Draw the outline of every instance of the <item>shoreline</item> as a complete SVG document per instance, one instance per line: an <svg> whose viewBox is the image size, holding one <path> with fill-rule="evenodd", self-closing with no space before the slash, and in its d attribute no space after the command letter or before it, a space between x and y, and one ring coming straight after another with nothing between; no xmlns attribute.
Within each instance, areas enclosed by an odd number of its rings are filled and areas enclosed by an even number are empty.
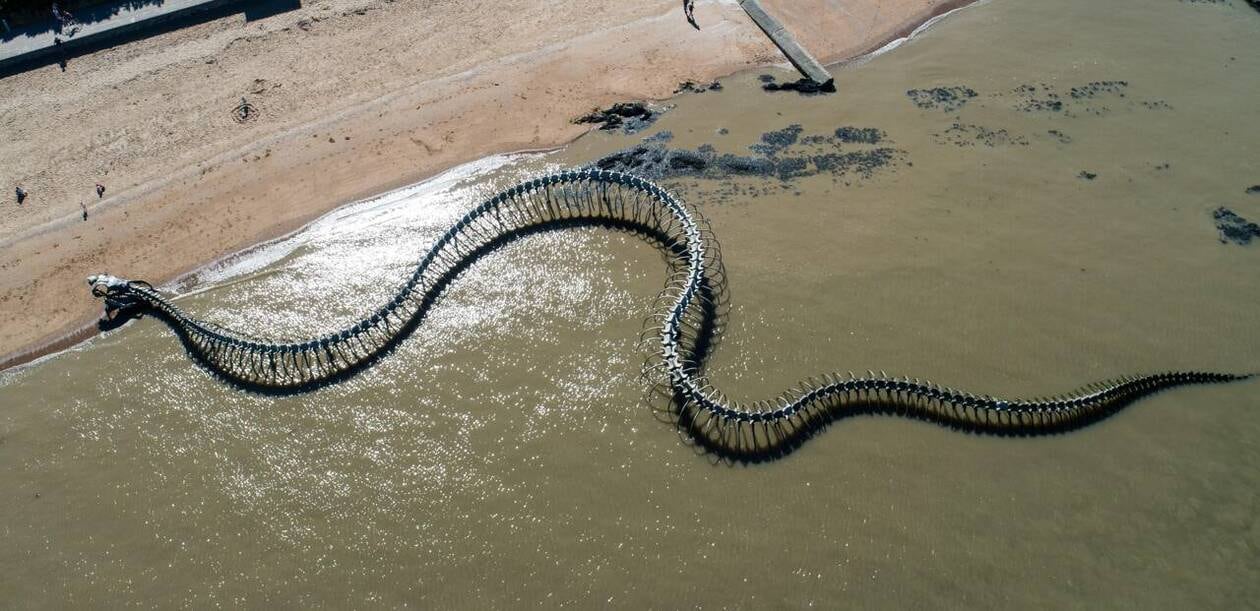
<svg viewBox="0 0 1260 611"><path fill-rule="evenodd" d="M124 219L153 199L176 199L182 185L200 171L200 178L226 167L237 158L247 161L252 153L258 161L260 151L281 147L286 142L301 142L298 137L311 133L316 140L324 129L331 133L375 110L382 110L377 118L385 116L385 109L417 90L442 84L457 85L467 94L469 81L495 81L493 87L508 79L512 68L525 61L545 65L556 61L555 55L592 55L620 30L640 30L651 26L653 21L683 21L671 12L587 35L597 39L588 43L595 49L584 49L570 41L560 43L558 48L547 47L496 59L490 63L426 81L333 111L318 121L301 123L280 129L219 153L206 160L187 165L162 177L139 184L124 197L115 196L88 209L92 215ZM445 155L432 155L432 146L422 139L420 143L431 156L441 157L433 165L363 178L349 186L342 186L336 196L297 211L287 209L264 228L251 231L244 235L225 235L229 242L201 249L211 251L209 257L184 257L184 261L165 260L160 272L146 274L140 265L135 265L131 277L146 278L158 285L169 285L240 254L289 237L343 208L404 188L425 182L461 165L492 155L545 151L566 146L590 131L589 127L573 125L566 115L563 125L550 125L551 140L540 134L540 126L535 126L533 139L462 147ZM657 74L649 81L620 84L608 88L616 91L595 92L582 98L576 105L569 99L568 107L593 104L603 107L612 102L628 99L662 101L674 98L673 86L682 80L712 81L745 71L783 63L776 50L772 62L753 53L750 58L745 45L762 52L769 43L763 39L745 40L749 35L761 36L751 23L742 28L730 7L707 5L701 17L719 31L718 47L734 44L743 54L709 61L698 71L692 66L684 65L687 70L679 73ZM55 328L33 337L14 337L16 348L0 356L0 371L22 366L82 343L98 334L99 302L89 297L76 299L86 305L77 316L63 316ZM863 59L896 41L906 39L928 24L951 12L983 0L948 0L931 5L917 14L896 24L891 33L862 43L861 53L853 54L846 48L832 49L821 53L828 68L833 70ZM0 241L0 251L33 251L36 256L49 247L48 242L66 238L65 234L82 227L72 213L32 227L27 231ZM63 257L54 259L51 263L62 263L57 269L60 276L78 276L72 287L62 287L56 294L73 296L73 290L86 297L82 277L109 269L84 267L71 270ZM284 178L273 175L291 173L280 171L265 179L258 179L217 189L234 195L251 187L254 193L269 185L274 192L289 185ZM165 248L158 246L132 257L151 263L153 257L163 257ZM141 228L135 228L112 238L128 239L144 232ZM483 100L473 92L472 105L491 106L491 100ZM177 213L174 218L157 219L159 226L181 221ZM651 66L638 66L639 73L651 72ZM440 153L451 148L438 143L436 151ZM13 320L10 315L8 326L30 321ZM91 264L82 262L80 257L71 257L70 263ZM379 122L366 120L366 127L376 126ZM310 166L320 160L304 159ZM111 266L108 260L97 265ZM529 114L527 108L516 114ZM361 132L365 125L354 125ZM289 163L288 170L299 164ZM192 234L189 239L205 236ZM113 271L126 271L116 266ZM651 47L649 39L643 46ZM502 153L510 149L517 153ZM150 204L155 209L162 204Z"/></svg>

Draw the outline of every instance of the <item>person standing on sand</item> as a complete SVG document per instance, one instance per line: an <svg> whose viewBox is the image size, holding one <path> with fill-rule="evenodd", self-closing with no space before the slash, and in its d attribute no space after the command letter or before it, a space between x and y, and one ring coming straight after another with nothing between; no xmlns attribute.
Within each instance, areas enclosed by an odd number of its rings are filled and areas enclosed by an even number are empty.
<svg viewBox="0 0 1260 611"><path fill-rule="evenodd" d="M80 204L82 211L82 218L85 223L88 219L88 212L85 205L81 202Z"/></svg>
<svg viewBox="0 0 1260 611"><path fill-rule="evenodd" d="M18 186L16 188L16 197L18 205L22 205L27 196L27 193L22 187Z"/></svg>
<svg viewBox="0 0 1260 611"><path fill-rule="evenodd" d="M701 30L697 23L694 16L694 10L695 0L683 0L683 5L684 13L688 22L697 30Z"/></svg>
<svg viewBox="0 0 1260 611"><path fill-rule="evenodd" d="M103 198L103 194L105 191L105 186L98 182L95 186L95 190L98 196L98 199Z"/></svg>

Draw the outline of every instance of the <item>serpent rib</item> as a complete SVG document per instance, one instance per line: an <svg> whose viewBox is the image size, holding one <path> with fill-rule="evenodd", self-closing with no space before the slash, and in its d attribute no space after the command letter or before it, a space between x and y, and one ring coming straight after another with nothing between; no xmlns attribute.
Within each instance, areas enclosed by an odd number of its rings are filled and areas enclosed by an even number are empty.
<svg viewBox="0 0 1260 611"><path fill-rule="evenodd" d="M865 376L826 374L819 380L811 379L769 401L746 404L732 401L708 383L701 373L708 342L717 331L712 319L723 281L719 248L701 215L657 185L628 173L588 169L556 173L522 182L482 202L453 224L433 245L391 301L353 325L320 337L296 342L261 339L188 316L148 284L104 275L88 278L94 294L105 299L106 314L135 309L150 310L167 321L182 338L191 355L225 380L248 388L286 392L312 388L357 372L385 353L411 329L464 267L503 241L539 228L602 223L632 230L660 243L669 256L672 272L662 295L671 304L648 336L660 345L646 371L654 375L674 414L696 438L709 444L772 445L786 443L816 424L820 415L874 408L933 420L952 426L989 431L1049 432L1088 423L1143 395L1174 386L1248 379L1251 375L1186 371L1120 377L1046 399L1003 399L976 395L912 378L870 373Z"/></svg>

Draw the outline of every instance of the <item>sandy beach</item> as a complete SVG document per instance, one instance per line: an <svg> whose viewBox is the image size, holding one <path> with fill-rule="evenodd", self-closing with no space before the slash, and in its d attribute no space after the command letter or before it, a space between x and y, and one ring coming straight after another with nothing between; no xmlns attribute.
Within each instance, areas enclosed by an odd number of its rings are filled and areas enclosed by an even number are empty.
<svg viewBox="0 0 1260 611"><path fill-rule="evenodd" d="M83 285L86 274L106 271L160 283L245 247L291 231L341 204L419 180L450 166L492 153L549 148L568 142L589 128L571 123L575 116L619 100L666 98L685 80L705 81L749 67L782 62L782 58L734 2L699 2L696 13L703 30L690 29L676 0L629 3L540 1L404 3L355 0L323 0L252 23L237 15L71 59L64 73L53 65L0 80L0 123L8 136L0 144L0 181L6 192L0 211L0 368L89 334L99 308ZM767 2L823 62L834 62L866 53L961 2L944 0L774 0ZM254 120L238 124L232 112L243 96L258 110ZM31 195L21 207L12 199L12 185L22 185ZM92 187L99 181L108 189L99 200Z"/></svg>

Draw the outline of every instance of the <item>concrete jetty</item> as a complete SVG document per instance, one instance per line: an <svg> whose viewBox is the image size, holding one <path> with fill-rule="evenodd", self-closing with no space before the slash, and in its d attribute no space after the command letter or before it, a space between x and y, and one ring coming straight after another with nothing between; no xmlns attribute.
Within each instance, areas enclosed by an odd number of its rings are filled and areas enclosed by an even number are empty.
<svg viewBox="0 0 1260 611"><path fill-rule="evenodd" d="M759 0L739 0L740 5L775 44L795 67L807 78L819 84L829 84L833 79L827 71L795 38L779 20L766 11Z"/></svg>

